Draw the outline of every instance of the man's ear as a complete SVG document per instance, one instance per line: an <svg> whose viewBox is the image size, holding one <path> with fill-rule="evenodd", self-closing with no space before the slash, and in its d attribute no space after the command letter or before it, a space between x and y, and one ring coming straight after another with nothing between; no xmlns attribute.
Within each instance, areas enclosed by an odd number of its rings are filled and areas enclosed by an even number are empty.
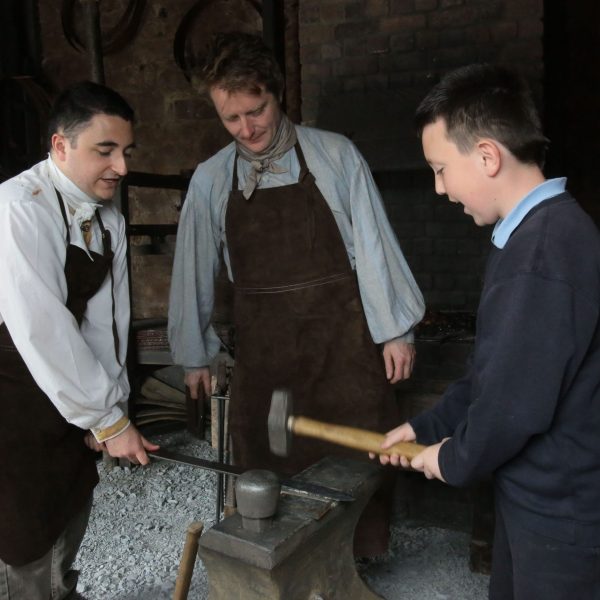
<svg viewBox="0 0 600 600"><path fill-rule="evenodd" d="M484 171L488 176L493 177L497 175L502 165L502 153L498 145L493 139L484 138L477 141L476 148Z"/></svg>
<svg viewBox="0 0 600 600"><path fill-rule="evenodd" d="M58 133L54 133L51 138L51 149L53 153L59 160L64 161L66 157L67 147L69 143L66 137L62 134Z"/></svg>

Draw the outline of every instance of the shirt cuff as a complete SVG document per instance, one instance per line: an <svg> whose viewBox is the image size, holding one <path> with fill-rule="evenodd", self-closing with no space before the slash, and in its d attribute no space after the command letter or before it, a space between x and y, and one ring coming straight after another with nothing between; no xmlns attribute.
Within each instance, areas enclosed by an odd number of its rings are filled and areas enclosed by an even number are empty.
<svg viewBox="0 0 600 600"><path fill-rule="evenodd" d="M112 425L104 429L94 428L90 428L98 443L102 443L116 437L125 431L131 424L129 417L124 416Z"/></svg>
<svg viewBox="0 0 600 600"><path fill-rule="evenodd" d="M414 330L411 329L411 330L404 334L404 335L393 338L391 340L387 340L385 343L389 342L390 341L396 341L403 342L409 344L414 344Z"/></svg>
<svg viewBox="0 0 600 600"><path fill-rule="evenodd" d="M195 367L190 367L186 366L182 366L184 373L188 373L196 371L200 369L206 368L210 368L211 364L206 364L208 365L203 365Z"/></svg>

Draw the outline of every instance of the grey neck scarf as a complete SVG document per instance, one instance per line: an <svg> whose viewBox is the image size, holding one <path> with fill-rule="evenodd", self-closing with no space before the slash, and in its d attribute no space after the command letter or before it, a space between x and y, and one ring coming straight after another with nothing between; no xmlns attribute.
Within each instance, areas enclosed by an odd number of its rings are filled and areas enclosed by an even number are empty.
<svg viewBox="0 0 600 600"><path fill-rule="evenodd" d="M286 115L282 112L280 123L276 133L271 143L263 152L257 153L252 152L239 143L236 143L237 152L241 158L249 162L252 167L248 176L242 193L245 198L249 199L258 185L264 172L269 171L273 173L284 173L286 170L274 164L272 164L280 158L295 145L297 138L294 124L290 121Z"/></svg>

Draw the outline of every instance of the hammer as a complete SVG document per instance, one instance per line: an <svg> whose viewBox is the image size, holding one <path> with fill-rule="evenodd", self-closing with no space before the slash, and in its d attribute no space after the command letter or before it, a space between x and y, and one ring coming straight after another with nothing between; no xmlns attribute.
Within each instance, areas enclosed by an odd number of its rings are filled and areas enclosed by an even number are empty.
<svg viewBox="0 0 600 600"><path fill-rule="evenodd" d="M198 549L199 539L203 529L203 522L196 521L189 524L186 534L186 539L182 556L177 574L173 600L187 600Z"/></svg>
<svg viewBox="0 0 600 600"><path fill-rule="evenodd" d="M380 447L386 435L362 429L326 423L305 417L292 415L293 405L291 391L286 389L275 389L272 395L270 410L268 420L269 441L271 452L279 456L288 456L291 449L292 434L319 439L362 451L388 455L395 454L405 456L410 460L427 447L411 442L400 442L384 450Z"/></svg>

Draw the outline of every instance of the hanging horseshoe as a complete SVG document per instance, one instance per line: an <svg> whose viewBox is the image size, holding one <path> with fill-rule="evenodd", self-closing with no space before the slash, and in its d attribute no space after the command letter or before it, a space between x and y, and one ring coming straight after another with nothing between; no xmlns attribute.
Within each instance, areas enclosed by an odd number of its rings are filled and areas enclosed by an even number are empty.
<svg viewBox="0 0 600 600"><path fill-rule="evenodd" d="M185 14L178 28L174 39L173 50L176 64L180 67L188 81L191 79L191 73L196 65L191 64L186 56L186 44L191 30L199 14L213 4L215 0L198 0L194 6ZM246 0L246 3L250 5L259 15L262 15L262 5L260 0Z"/></svg>
<svg viewBox="0 0 600 600"><path fill-rule="evenodd" d="M102 51L104 55L110 54L118 51L125 47L135 36L139 28L147 0L129 0L127 7L116 25L108 31L102 33ZM63 0L61 10L61 18L63 31L68 42L72 47L79 51L87 51L85 41L81 40L76 30L75 24L76 6L80 0Z"/></svg>

